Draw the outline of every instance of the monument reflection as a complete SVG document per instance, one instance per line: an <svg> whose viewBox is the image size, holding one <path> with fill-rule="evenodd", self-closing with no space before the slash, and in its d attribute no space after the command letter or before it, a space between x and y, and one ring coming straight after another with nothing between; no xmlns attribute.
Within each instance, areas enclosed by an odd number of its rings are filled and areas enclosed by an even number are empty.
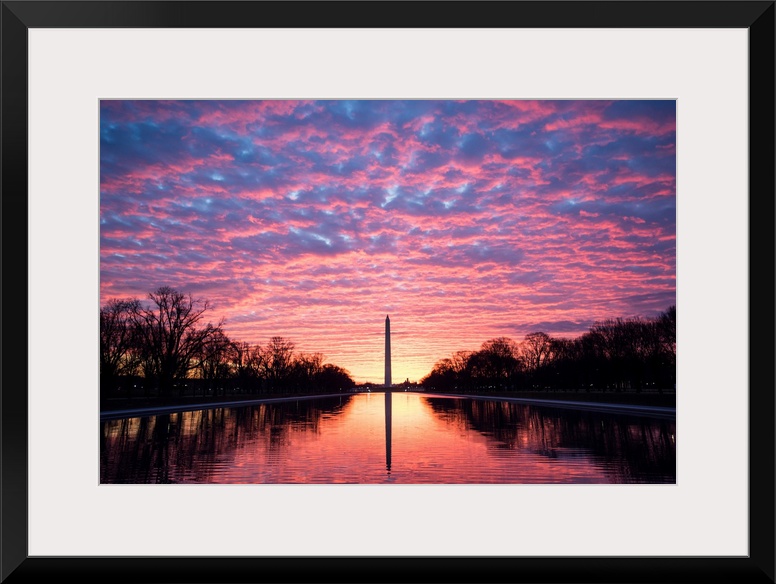
<svg viewBox="0 0 776 584"><path fill-rule="evenodd" d="M676 479L675 458L675 421L546 408L491 400L468 400L389 391L382 396L376 393L310 400L293 400L233 408L224 408L101 422L101 483L440 483L674 483Z"/></svg>
<svg viewBox="0 0 776 584"><path fill-rule="evenodd" d="M386 469L390 475L391 467L391 445L392 437L391 439L392 419L392 393L390 390L386 390L385 395L385 415L386 457Z"/></svg>

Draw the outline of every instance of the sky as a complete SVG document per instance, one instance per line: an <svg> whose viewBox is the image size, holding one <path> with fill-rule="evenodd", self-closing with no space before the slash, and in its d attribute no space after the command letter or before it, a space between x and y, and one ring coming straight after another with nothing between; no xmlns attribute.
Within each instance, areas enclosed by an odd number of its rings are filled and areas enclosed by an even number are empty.
<svg viewBox="0 0 776 584"><path fill-rule="evenodd" d="M210 321L225 320L224 329L231 339L265 345L273 335L293 341L298 351L323 354L326 362L346 368L357 382L383 382L385 317L390 314L393 382L416 381L431 371L435 362L459 350L476 350L488 339L505 336L517 341L535 330L570 339L585 333L597 319L655 316L676 302L676 113L674 100L453 101L449 100L207 101L101 100L100 109L100 305L114 298L146 298L149 292L166 285L211 303Z"/></svg>

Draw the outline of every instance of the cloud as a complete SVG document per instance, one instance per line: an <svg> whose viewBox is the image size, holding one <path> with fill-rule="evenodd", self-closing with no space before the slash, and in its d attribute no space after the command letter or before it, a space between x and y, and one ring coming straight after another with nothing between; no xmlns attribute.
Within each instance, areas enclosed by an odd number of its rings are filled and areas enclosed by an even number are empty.
<svg viewBox="0 0 776 584"><path fill-rule="evenodd" d="M257 343L276 333L289 337L305 350L322 352L360 378L378 378L381 365L381 318L389 310L401 335L394 357L398 377L418 379L435 361L459 349L476 348L486 339L547 325L547 333L579 334L594 319L660 312L675 301L676 205L675 101L454 101L450 100L208 101L102 100L100 106L100 243L101 299L144 295L163 284L211 298L234 338Z"/></svg>

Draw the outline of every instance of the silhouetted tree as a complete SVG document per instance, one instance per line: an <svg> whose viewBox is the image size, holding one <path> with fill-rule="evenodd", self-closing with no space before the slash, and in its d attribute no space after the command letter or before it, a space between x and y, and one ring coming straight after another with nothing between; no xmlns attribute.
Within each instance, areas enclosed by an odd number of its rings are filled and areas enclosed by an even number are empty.
<svg viewBox="0 0 776 584"><path fill-rule="evenodd" d="M480 362L481 376L488 380L489 385L504 388L512 386L518 373L521 369L520 351L516 342L507 337L500 337L484 342L477 354Z"/></svg>
<svg viewBox="0 0 776 584"><path fill-rule="evenodd" d="M100 309L100 384L101 394L104 398L115 389L119 377L134 374L138 364L137 354L135 350L136 342L132 322L132 315L138 305L138 301L133 299L121 300L114 299L107 302L105 306Z"/></svg>
<svg viewBox="0 0 776 584"><path fill-rule="evenodd" d="M676 308L674 304L658 317L657 323L658 333L661 345L660 376L661 387L675 387L676 379Z"/></svg>
<svg viewBox="0 0 776 584"><path fill-rule="evenodd" d="M279 336L274 336L270 340L267 346L262 349L262 356L261 361L262 375L267 381L270 390L276 390L285 387L288 383L293 363L293 351L296 344Z"/></svg>
<svg viewBox="0 0 776 584"><path fill-rule="evenodd" d="M452 357L437 361L430 373L421 380L422 385L444 390L463 389L507 388L520 389L539 388L641 390L645 388L663 389L675 387L675 306L655 318L638 317L610 319L596 322L589 331L576 339L556 339L543 332L529 333L518 346L510 338L502 337L485 342L478 352L456 352Z"/></svg>
<svg viewBox="0 0 776 584"><path fill-rule="evenodd" d="M336 391L350 389L354 387L355 383L347 370L332 364L324 364L317 378L317 385L321 390L328 391Z"/></svg>
<svg viewBox="0 0 776 584"><path fill-rule="evenodd" d="M453 363L451 359L442 359L435 364L430 373L421 380L421 384L438 390L449 391L457 388L456 383L458 375L453 367Z"/></svg>
<svg viewBox="0 0 776 584"><path fill-rule="evenodd" d="M207 337L203 339L201 346L196 355L197 361L197 367L203 381L203 392L207 391L217 395L219 388L225 393L225 381L232 376L235 357L235 346L221 329L216 329Z"/></svg>
<svg viewBox="0 0 776 584"><path fill-rule="evenodd" d="M204 395L211 391L216 395L228 392L255 393L263 391L292 391L309 392L354 387L354 383L348 371L332 364L323 365L324 357L321 353L294 353L294 343L280 336L272 337L265 347L230 340L223 328L223 319L218 324L204 323L205 314L211 308L208 300L197 300L170 287L162 287L149 294L145 303L135 299L109 301L100 311L100 359L101 395L106 396L124 377L129 388L141 373L146 396L150 397L152 384L158 387L161 395L169 395L173 387L184 385L192 387L192 396L199 387Z"/></svg>
<svg viewBox="0 0 776 584"><path fill-rule="evenodd" d="M205 313L211 308L208 301L196 300L192 297L165 286L148 295L149 302L145 306L138 303L133 312L133 319L137 336L139 340L139 349L146 377L157 380L161 394L169 394L176 383L186 378L188 374L197 364L196 356L201 354L204 343L220 329L222 324L200 326Z"/></svg>
<svg viewBox="0 0 776 584"><path fill-rule="evenodd" d="M663 313L658 317L657 322L660 338L663 348L664 353L675 358L676 350L676 306L671 306L667 311Z"/></svg>
<svg viewBox="0 0 776 584"><path fill-rule="evenodd" d="M553 356L544 383L549 387L562 388L578 390L583 384L581 377L582 356L581 343L577 340L561 338L551 338L551 351Z"/></svg>
<svg viewBox="0 0 776 584"><path fill-rule="evenodd" d="M450 359L450 365L454 373L460 375L465 372L467 363L469 359L473 352L471 351L456 351Z"/></svg>
<svg viewBox="0 0 776 584"><path fill-rule="evenodd" d="M550 336L543 332L533 332L525 336L522 346L522 351L525 358L527 368L531 370L537 370L551 358L552 354L552 340Z"/></svg>
<svg viewBox="0 0 776 584"><path fill-rule="evenodd" d="M247 393L251 393L257 391L260 386L260 370L261 348L246 342L234 342L232 351L233 357L233 364L236 387L240 392Z"/></svg>
<svg viewBox="0 0 776 584"><path fill-rule="evenodd" d="M293 379L293 384L297 391L308 391L317 385L317 376L321 373L324 356L319 353L310 354L302 353L297 355L293 358L291 375Z"/></svg>

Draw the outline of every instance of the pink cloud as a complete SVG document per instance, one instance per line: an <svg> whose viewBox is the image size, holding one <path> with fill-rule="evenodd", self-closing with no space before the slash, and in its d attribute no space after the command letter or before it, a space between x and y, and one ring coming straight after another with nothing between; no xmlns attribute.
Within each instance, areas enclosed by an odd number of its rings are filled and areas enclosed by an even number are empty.
<svg viewBox="0 0 776 584"><path fill-rule="evenodd" d="M395 327L396 376L418 379L440 358L460 349L476 349L484 340L498 336L523 337L535 322L582 323L573 331L565 324L550 334L580 334L596 319L664 311L675 296L675 171L663 163L674 151L670 114L658 119L604 119L611 102L524 101L457 103L384 102L354 109L353 119L343 115L338 103L276 101L254 102L111 102L102 105L104 127L125 131L100 146L106 156L101 177L101 299L143 295L163 284L191 291L214 302L213 320L225 317L228 334L238 340L263 343L273 334L290 337L302 351L321 352L362 380L380 377L382 320L389 312ZM463 156L461 136L477 136L477 146ZM518 132L507 149L500 131ZM585 153L614 144L613 155ZM127 142L139 134L145 142Z"/></svg>

